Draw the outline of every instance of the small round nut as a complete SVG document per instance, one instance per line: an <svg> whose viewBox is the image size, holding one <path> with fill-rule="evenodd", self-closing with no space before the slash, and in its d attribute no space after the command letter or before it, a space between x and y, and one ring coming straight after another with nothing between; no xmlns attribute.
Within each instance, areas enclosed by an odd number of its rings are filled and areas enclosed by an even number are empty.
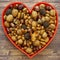
<svg viewBox="0 0 60 60"><path fill-rule="evenodd" d="M32 27L36 27L37 24L36 21L33 21L32 23Z"/></svg>
<svg viewBox="0 0 60 60"><path fill-rule="evenodd" d="M27 53L31 54L32 52L32 48L29 48L29 46L26 50Z"/></svg>
<svg viewBox="0 0 60 60"><path fill-rule="evenodd" d="M45 17L42 17L41 21L42 19L42 22L45 22Z"/></svg>
<svg viewBox="0 0 60 60"><path fill-rule="evenodd" d="M22 34L22 33L21 29L18 29L17 32L17 34Z"/></svg>
<svg viewBox="0 0 60 60"><path fill-rule="evenodd" d="M15 18L18 14L18 10L17 9L14 9L12 10L12 14Z"/></svg>
<svg viewBox="0 0 60 60"><path fill-rule="evenodd" d="M27 13L27 8L24 8L23 11L25 13Z"/></svg>
<svg viewBox="0 0 60 60"><path fill-rule="evenodd" d="M56 13L55 10L51 10L50 13L51 16L55 16Z"/></svg>
<svg viewBox="0 0 60 60"><path fill-rule="evenodd" d="M12 15L8 15L6 19L7 22L12 22L13 20L13 16Z"/></svg>
<svg viewBox="0 0 60 60"><path fill-rule="evenodd" d="M17 40L15 36L11 36L12 40L15 41Z"/></svg>
<svg viewBox="0 0 60 60"><path fill-rule="evenodd" d="M21 39L20 39L16 42L21 45L22 43L23 45L23 40Z"/></svg>
<svg viewBox="0 0 60 60"><path fill-rule="evenodd" d="M55 24L51 24L48 26L52 29L55 29Z"/></svg>
<svg viewBox="0 0 60 60"><path fill-rule="evenodd" d="M47 33L45 31L42 35L43 38L46 38L47 37Z"/></svg>
<svg viewBox="0 0 60 60"><path fill-rule="evenodd" d="M45 19L47 21L51 20L50 19L50 18L46 16Z"/></svg>
<svg viewBox="0 0 60 60"><path fill-rule="evenodd" d="M46 30L40 30L40 34L42 35L45 31Z"/></svg>
<svg viewBox="0 0 60 60"><path fill-rule="evenodd" d="M40 9L42 9L46 7L44 6L46 5L42 4L40 5Z"/></svg>
<svg viewBox="0 0 60 60"><path fill-rule="evenodd" d="M47 42L49 41L49 37L48 37L44 39L46 43Z"/></svg>
<svg viewBox="0 0 60 60"><path fill-rule="evenodd" d="M32 11L32 19L33 17L36 21L36 19L38 15L36 11Z"/></svg>
<svg viewBox="0 0 60 60"><path fill-rule="evenodd" d="M34 47L35 46L39 46L40 45L40 41L38 40L37 40L33 42Z"/></svg>
<svg viewBox="0 0 60 60"><path fill-rule="evenodd" d="M4 23L5 27L10 27L9 23L6 21Z"/></svg>

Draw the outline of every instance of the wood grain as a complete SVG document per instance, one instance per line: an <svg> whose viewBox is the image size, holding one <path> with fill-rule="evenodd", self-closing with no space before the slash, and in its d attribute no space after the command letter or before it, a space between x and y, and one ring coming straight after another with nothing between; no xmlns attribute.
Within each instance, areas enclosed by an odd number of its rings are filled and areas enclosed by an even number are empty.
<svg viewBox="0 0 60 60"><path fill-rule="evenodd" d="M60 0L0 0L0 60L60 60ZM31 59L29 59L26 55L21 52L15 47L13 45L8 39L5 35L2 27L2 12L3 10L9 3L14 2L16 1L20 1L25 3L23 4L25 4L31 9L33 5L37 3L37 2L41 2L42 1L47 2L54 6L55 6L56 9L58 13L58 25L59 25L57 33L50 45L44 50L33 58Z"/></svg>

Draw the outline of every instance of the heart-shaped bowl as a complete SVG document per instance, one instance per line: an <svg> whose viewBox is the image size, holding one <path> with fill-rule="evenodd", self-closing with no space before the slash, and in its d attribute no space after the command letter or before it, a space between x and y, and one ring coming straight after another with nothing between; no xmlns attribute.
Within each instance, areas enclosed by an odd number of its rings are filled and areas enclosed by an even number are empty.
<svg viewBox="0 0 60 60"><path fill-rule="evenodd" d="M56 10L55 7L50 4L46 2L39 2L33 6L31 10L24 4L21 2L15 2L11 3L5 7L5 8L2 13L2 26L5 34L13 45L17 48L24 53L30 58L34 57L36 55L42 51L50 44L54 37L56 33L58 25L58 15ZM23 49L18 46L12 41L11 37L9 37L9 36L6 29L4 25L4 15L6 11L9 7L10 5L14 5L13 6L17 4L22 4L28 9L29 13L33 13L32 12L35 6L39 6L41 4L46 4L44 5L49 6L56 11L56 27L53 35L51 39L50 37L50 39L45 46L40 49L35 53L31 55L30 55L23 50Z"/></svg>

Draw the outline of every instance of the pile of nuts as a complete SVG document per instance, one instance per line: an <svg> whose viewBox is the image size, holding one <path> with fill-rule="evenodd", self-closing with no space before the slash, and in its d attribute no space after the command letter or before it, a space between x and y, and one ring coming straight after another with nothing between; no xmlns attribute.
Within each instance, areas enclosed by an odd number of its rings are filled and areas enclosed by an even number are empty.
<svg viewBox="0 0 60 60"><path fill-rule="evenodd" d="M6 28L8 34L14 42L14 43L18 44L16 45L20 47L29 54L31 54L29 55L33 54L46 45L49 40L53 35L56 27L56 14L55 10L50 7L51 6L47 6L44 4L40 4L39 6L35 6L33 10L32 9L32 13L30 13L26 7L22 4L16 4L15 6L11 5L7 10L4 16L4 25Z"/></svg>

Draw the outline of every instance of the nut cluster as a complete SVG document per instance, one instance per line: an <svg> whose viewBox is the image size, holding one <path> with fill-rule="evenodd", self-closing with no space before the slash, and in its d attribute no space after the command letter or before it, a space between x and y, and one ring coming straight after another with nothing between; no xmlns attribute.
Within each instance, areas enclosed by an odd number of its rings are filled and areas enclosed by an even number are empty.
<svg viewBox="0 0 60 60"><path fill-rule="evenodd" d="M6 28L8 34L15 43L29 54L31 54L29 55L33 54L46 45L46 44L52 36L54 33L56 25L56 14L55 10L50 7L51 6L47 6L44 4L40 4L39 6L35 6L34 9L33 8L31 15L29 12L27 8L22 4L17 4L14 6L11 5L7 10L5 13L4 18L4 25Z"/></svg>

